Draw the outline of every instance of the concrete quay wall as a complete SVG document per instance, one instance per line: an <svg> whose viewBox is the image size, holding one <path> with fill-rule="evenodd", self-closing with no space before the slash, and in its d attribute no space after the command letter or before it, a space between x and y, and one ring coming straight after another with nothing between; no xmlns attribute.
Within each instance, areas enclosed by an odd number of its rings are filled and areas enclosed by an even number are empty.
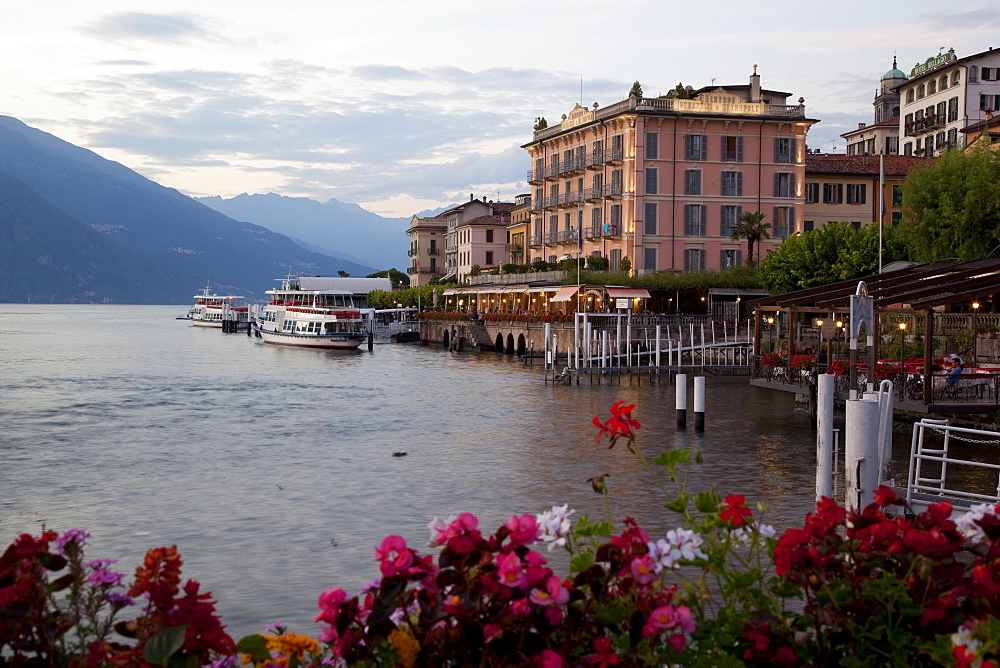
<svg viewBox="0 0 1000 668"><path fill-rule="evenodd" d="M532 352L537 355L543 354L545 347L545 323L541 322L530 323L509 321L491 321L479 323L457 320L453 321L421 320L420 325L421 341L432 345L437 344L443 347L453 349L493 349L512 354L524 355ZM567 345L572 345L573 337L573 323L550 323L552 333L559 335L558 345L560 353L565 352ZM477 329L481 332L484 328L490 347L485 344L487 339L475 333Z"/></svg>

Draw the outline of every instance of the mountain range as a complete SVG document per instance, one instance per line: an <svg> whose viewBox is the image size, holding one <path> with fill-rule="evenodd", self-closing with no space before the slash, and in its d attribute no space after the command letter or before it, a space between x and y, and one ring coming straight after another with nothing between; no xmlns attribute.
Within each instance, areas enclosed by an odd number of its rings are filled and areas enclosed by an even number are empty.
<svg viewBox="0 0 1000 668"><path fill-rule="evenodd" d="M385 218L364 209L356 204L331 199L324 203L309 198L283 196L273 193L249 195L245 193L226 200L220 196L195 198L199 202L233 219L250 222L287 236L308 249L362 263L374 264L381 269L395 268L406 272L409 237L405 234L410 218ZM364 257L352 256L347 249L363 249Z"/></svg>
<svg viewBox="0 0 1000 668"><path fill-rule="evenodd" d="M287 228L311 247L305 248L284 235L252 222L240 222L175 190L160 185L119 164L6 116L0 116L0 302L83 303L186 303L210 280L213 291L261 300L274 279L292 272L313 275L336 275L339 270L357 276L406 263L405 219L385 219L333 200L327 204L272 195L239 197L215 202L274 201L291 200L301 211L320 206L325 211L341 207L354 214L349 223L337 227L344 234L309 234L293 224L295 215L289 214ZM389 239L394 225L403 246L393 263L382 264L383 239ZM267 217L244 208L239 217L261 220ZM316 250L323 246L342 250L326 253ZM374 239L377 253L367 253ZM311 219L314 228L324 221Z"/></svg>

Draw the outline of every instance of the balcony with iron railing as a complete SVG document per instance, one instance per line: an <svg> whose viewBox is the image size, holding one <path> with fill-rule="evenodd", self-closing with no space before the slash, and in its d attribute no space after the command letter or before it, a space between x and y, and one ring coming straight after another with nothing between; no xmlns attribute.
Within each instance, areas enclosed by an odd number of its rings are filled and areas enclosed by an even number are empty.
<svg viewBox="0 0 1000 668"><path fill-rule="evenodd" d="M524 245L519 243L510 243L505 245L505 250L508 254L513 253L519 253L524 251Z"/></svg>
<svg viewBox="0 0 1000 668"><path fill-rule="evenodd" d="M433 255L435 256L440 254L440 249L436 247L431 247L427 252L428 255Z"/></svg>

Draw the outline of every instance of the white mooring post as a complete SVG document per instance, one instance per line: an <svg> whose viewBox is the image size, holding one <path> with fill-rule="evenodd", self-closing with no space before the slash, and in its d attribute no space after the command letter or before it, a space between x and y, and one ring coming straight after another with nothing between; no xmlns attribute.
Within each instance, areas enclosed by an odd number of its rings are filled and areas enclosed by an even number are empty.
<svg viewBox="0 0 1000 668"><path fill-rule="evenodd" d="M879 415L879 404L877 400L862 399L846 401L845 468L846 477L845 494L845 505L848 510L860 510L874 502L874 492L879 483L878 439Z"/></svg>
<svg viewBox="0 0 1000 668"><path fill-rule="evenodd" d="M661 365L662 325L656 325L655 332L656 345L655 352L655 364L658 372Z"/></svg>
<svg viewBox="0 0 1000 668"><path fill-rule="evenodd" d="M835 463L833 459L833 439L834 431L833 422L835 389L834 384L835 376L831 374L818 374L817 401L817 454L816 477L816 502L825 497L833 498L833 480Z"/></svg>
<svg viewBox="0 0 1000 668"><path fill-rule="evenodd" d="M555 362L552 358L552 340L551 323L545 323L544 328L544 349L545 361L544 365L547 370Z"/></svg>
<svg viewBox="0 0 1000 668"><path fill-rule="evenodd" d="M682 428L686 428L687 396L687 374L679 373L676 377L675 391L676 397L675 405L676 407L676 418L678 427Z"/></svg>
<svg viewBox="0 0 1000 668"><path fill-rule="evenodd" d="M705 423L705 376L694 376L694 399L693 403L695 431L704 431Z"/></svg>

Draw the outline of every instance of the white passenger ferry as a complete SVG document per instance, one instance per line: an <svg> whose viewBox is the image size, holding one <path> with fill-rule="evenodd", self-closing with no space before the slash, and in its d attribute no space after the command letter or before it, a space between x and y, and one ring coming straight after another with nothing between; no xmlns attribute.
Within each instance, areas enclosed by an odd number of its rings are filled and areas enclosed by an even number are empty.
<svg viewBox="0 0 1000 668"><path fill-rule="evenodd" d="M254 330L267 343L282 345L334 349L356 349L369 338L366 323L359 308L355 307L354 296L351 291L332 288L337 279L318 277L289 277L280 280L282 287L266 291L271 298L254 324Z"/></svg>
<svg viewBox="0 0 1000 668"><path fill-rule="evenodd" d="M221 328L224 320L237 321L245 324L249 320L248 309L245 298L241 296L227 296L210 294L210 286L206 285L201 294L193 296L197 300L187 313L186 319L191 320L194 326Z"/></svg>

